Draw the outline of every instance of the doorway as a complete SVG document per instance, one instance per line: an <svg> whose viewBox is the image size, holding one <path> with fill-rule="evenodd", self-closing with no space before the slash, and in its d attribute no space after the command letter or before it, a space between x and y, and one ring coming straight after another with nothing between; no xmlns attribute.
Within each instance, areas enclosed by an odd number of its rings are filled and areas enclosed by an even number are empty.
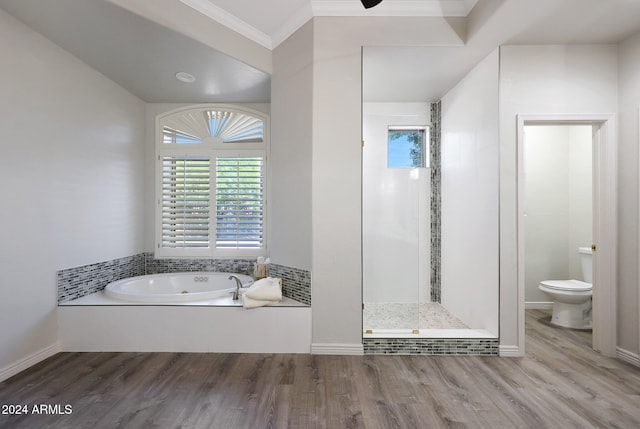
<svg viewBox="0 0 640 429"><path fill-rule="evenodd" d="M527 241L527 224L538 222L538 228L543 223L549 228L556 228L564 237L554 237L557 241L566 239L566 243L581 242L579 246L594 245L595 249L593 256L593 308L592 312L593 324L593 348L608 356L615 356L615 245L616 229L615 148L611 132L613 128L610 116L577 115L573 116L538 116L518 116L518 257L519 333L522 351L524 352L524 334L525 302L528 296L536 296L532 288L531 267L527 270L527 248L531 254L532 250L545 244L533 243L531 238ZM526 138L528 128L531 134L540 134L541 130L563 129L569 135L579 129L591 135L591 164L590 179L586 179L583 174L582 181L591 179L591 187L585 185L571 188L567 184L565 190L555 193L559 203L563 203L563 192L567 193L564 198L569 198L570 193L590 191L591 197L588 203L592 208L590 217L578 216L569 221L567 212L563 223L572 222L573 232L545 220L535 219L528 219L527 181L526 170L531 161L527 156ZM567 278L575 276L577 257L567 250L567 267L555 268L556 272L565 270ZM555 171L559 168L570 168L560 166L559 158L568 157L559 153L556 158L547 160L556 164L549 167ZM590 237L591 243L581 243ZM563 248L555 252L564 252ZM583 197L581 204L586 204Z"/></svg>

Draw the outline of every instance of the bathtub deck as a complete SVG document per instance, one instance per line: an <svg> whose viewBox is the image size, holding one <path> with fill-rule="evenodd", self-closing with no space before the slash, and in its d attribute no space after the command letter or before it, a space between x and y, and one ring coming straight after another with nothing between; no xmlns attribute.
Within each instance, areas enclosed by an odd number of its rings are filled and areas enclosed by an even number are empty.
<svg viewBox="0 0 640 429"><path fill-rule="evenodd" d="M238 307L242 307L242 300L233 301L230 295L213 299L184 302L168 302L148 303L124 301L109 297L102 291L101 291L77 299L59 304L59 306L189 306ZM267 307L308 307L307 305L286 297L283 297L282 301L271 304Z"/></svg>
<svg viewBox="0 0 640 429"><path fill-rule="evenodd" d="M310 353L311 343L311 307L286 298L271 306L248 309L243 308L240 301L234 301L229 297L203 301L151 304L122 302L98 293L59 305L58 316L60 335L60 346L62 351L100 352L212 352L242 353Z"/></svg>

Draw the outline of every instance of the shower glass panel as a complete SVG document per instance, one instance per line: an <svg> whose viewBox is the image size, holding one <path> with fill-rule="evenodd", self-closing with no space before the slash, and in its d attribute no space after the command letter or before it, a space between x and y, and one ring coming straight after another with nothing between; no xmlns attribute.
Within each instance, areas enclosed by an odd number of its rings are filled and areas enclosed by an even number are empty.
<svg viewBox="0 0 640 429"><path fill-rule="evenodd" d="M429 107L427 103L365 103L363 119L363 202L363 326L365 331L377 332L391 330L398 332L419 329L421 302L429 302L429 202L430 184L429 171L427 167L429 130L427 125Z"/></svg>

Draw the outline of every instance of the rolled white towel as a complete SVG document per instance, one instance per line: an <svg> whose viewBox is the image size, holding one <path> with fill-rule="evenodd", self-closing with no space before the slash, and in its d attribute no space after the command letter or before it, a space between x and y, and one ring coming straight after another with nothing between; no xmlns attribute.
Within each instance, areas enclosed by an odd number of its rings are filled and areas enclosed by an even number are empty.
<svg viewBox="0 0 640 429"><path fill-rule="evenodd" d="M268 277L254 282L252 286L245 291L244 295L254 300L275 301L281 301L282 299L281 279Z"/></svg>
<svg viewBox="0 0 640 429"><path fill-rule="evenodd" d="M271 305L277 302L278 301L266 300L258 300L247 297L245 293L243 296L242 294L243 306L245 308L253 308Z"/></svg>

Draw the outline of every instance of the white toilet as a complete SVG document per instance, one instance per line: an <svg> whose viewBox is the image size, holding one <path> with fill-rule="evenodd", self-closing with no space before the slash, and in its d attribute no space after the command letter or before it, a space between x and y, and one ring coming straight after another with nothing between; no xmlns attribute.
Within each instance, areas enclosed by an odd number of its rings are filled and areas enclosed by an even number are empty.
<svg viewBox="0 0 640 429"><path fill-rule="evenodd" d="M553 301L553 311L551 323L559 326L576 329L592 329L592 319L591 315L592 305L591 299L592 295L592 249L589 247L580 247L578 250L580 258L582 272L584 281L574 280L546 280L541 282L538 287L542 291L549 295Z"/></svg>

